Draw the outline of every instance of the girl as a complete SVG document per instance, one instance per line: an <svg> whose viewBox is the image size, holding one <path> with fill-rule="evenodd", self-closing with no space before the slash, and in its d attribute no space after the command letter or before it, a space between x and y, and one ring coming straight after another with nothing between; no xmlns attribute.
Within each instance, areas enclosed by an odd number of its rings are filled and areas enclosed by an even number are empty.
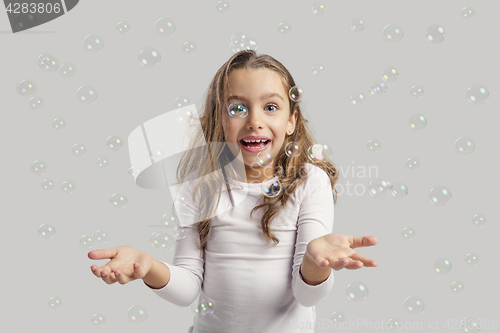
<svg viewBox="0 0 500 333"><path fill-rule="evenodd" d="M193 148L205 139L210 150L193 149L186 152L177 170L182 196L190 199L176 209L180 225L187 235L176 242L173 264L156 260L148 254L127 246L90 251L87 256L91 259L112 259L104 266L91 265L91 271L109 285L116 282L123 284L142 278L146 286L160 297L179 306L190 306L200 292L215 302L214 313L195 318L189 332L197 333L246 332L314 332L315 305L330 292L334 281L333 270L377 267L377 262L356 252L354 248L376 245L378 240L373 236L357 237L332 233L334 210L337 194L334 186L339 177L336 167L328 158L312 158L308 148L316 143L303 116L298 99L288 92L296 84L286 68L271 56L258 54L251 50L243 50L233 55L217 72L208 89L204 114L200 118L200 132L192 138ZM246 179L238 179L233 156L240 156ZM259 159L263 154L272 156L269 163ZM284 151L292 141L297 149Z"/></svg>

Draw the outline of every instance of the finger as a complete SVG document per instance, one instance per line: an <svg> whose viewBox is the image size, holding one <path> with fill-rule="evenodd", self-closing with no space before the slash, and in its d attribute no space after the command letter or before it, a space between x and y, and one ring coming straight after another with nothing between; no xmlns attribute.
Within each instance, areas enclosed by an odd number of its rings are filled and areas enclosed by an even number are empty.
<svg viewBox="0 0 500 333"><path fill-rule="evenodd" d="M120 270L116 270L113 272L118 283L122 284L122 285L127 283L131 281L130 280L125 274L122 274Z"/></svg>
<svg viewBox="0 0 500 333"><path fill-rule="evenodd" d="M319 256L314 259L314 260L316 263L320 268L324 268L328 266L329 264L328 260L325 258Z"/></svg>
<svg viewBox="0 0 500 333"><path fill-rule="evenodd" d="M369 267L376 267L377 265L376 261L372 259L370 259L365 256L361 254L356 252L350 257L354 260L358 260L362 262L364 266Z"/></svg>
<svg viewBox="0 0 500 333"><path fill-rule="evenodd" d="M135 278L140 279L142 279L146 274L146 270L145 272L144 266L137 262L133 264L134 274Z"/></svg>
<svg viewBox="0 0 500 333"><path fill-rule="evenodd" d="M377 238L374 236L362 236L364 237L349 236L350 246L352 248L363 247L376 245L378 242Z"/></svg>
<svg viewBox="0 0 500 333"><path fill-rule="evenodd" d="M117 281L115 276L113 272L107 271L105 268L101 273L101 277L104 282L108 284L112 284L116 282Z"/></svg>
<svg viewBox="0 0 500 333"><path fill-rule="evenodd" d="M116 256L117 252L117 247L113 247L111 248L94 250L89 252L88 255L89 259L97 260L104 259L111 259Z"/></svg>
<svg viewBox="0 0 500 333"><path fill-rule="evenodd" d="M335 271L340 270L344 268L350 262L349 259L350 258L341 258L337 260L331 260L330 262L332 263L331 266Z"/></svg>

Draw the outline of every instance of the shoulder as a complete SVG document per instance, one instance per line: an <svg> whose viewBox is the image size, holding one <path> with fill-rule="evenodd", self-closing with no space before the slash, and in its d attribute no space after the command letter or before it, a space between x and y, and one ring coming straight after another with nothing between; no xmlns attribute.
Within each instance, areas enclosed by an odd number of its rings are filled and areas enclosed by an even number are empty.
<svg viewBox="0 0 500 333"><path fill-rule="evenodd" d="M302 167L306 170L307 175L305 181L300 185L301 191L305 194L310 193L321 188L331 188L331 183L330 178L326 171L319 167L313 164L309 163L304 163Z"/></svg>

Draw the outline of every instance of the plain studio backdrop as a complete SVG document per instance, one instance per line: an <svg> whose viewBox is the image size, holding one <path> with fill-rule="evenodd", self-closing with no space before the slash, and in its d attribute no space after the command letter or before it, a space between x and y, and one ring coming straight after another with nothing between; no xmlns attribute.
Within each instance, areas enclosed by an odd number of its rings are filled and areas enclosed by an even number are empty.
<svg viewBox="0 0 500 333"><path fill-rule="evenodd" d="M201 111L204 94L215 72L234 53L230 46L232 36L238 32L257 41L257 53L270 54L285 65L303 90L302 109L312 127L318 143L331 146L333 160L340 172L333 232L357 236L375 235L379 245L358 251L378 262L378 267L336 271L334 289L316 305L317 321L324 324L334 312L341 312L349 325L342 329L371 333L392 318L408 325L402 331L460 330L460 321L466 317L483 321L482 332L497 331L499 294L496 261L498 250L498 181L499 113L498 14L500 7L497 1L320 1L325 11L322 15L313 14L314 1L228 1L229 10L219 11L217 1L85 1L53 21L13 35L6 13L0 15L1 72L0 77L2 175L2 332L90 332L94 331L131 332L143 331L186 332L193 321L191 309L178 307L158 297L139 280L125 285L108 285L91 274L91 264L103 265L109 261L88 260L88 251L127 244L171 264L174 253L153 247L149 238L154 231L172 233L171 229L158 227L161 217L172 209L172 196L165 190L141 189L128 174L130 166L127 139L131 131L150 119L176 109L175 99L185 97ZM377 179L406 185L408 195L374 197L368 193L368 183ZM37 60L41 54L53 55L60 63L71 62L77 71L70 77L42 70ZM368 91L373 82L382 82L382 70L391 66L399 72L396 80L386 82L387 92L371 97ZM161 53L161 62L151 69L138 62L139 52L151 46ZM369 290L366 298L356 303L346 297L346 286L360 280ZM451 200L441 207L429 201L429 191L440 184L451 191ZM473 104L467 98L467 88L480 83L490 91L485 103ZM93 105L81 104L76 97L77 89L86 85L94 87L99 97ZM79 242L83 235L91 237L100 229L108 234L108 242L85 249ZM139 325L129 322L126 311L135 304L147 309L147 321ZM155 31L155 22L162 17L171 19L177 27L173 36L162 36ZM91 33L101 37L105 48L94 54L84 50L84 38ZM409 296L421 297L426 307L419 315L405 312L404 301ZM470 137L476 146L473 154L463 155L456 152L455 143L459 137ZM404 37L398 43L385 40L383 30L388 24L400 25ZM426 39L426 29L438 23L445 30L444 41L433 44ZM31 96L23 96L17 88L22 79L34 81L37 91ZM114 134L126 142L120 152L106 148L106 139ZM451 270L444 274L435 273L434 264L441 257L451 262ZM409 119L419 113L428 120L424 129L411 129ZM52 224L57 232L48 240L37 233L41 224ZM122 208L113 207L109 200L114 193L125 195L128 203ZM34 174L30 167L35 160L45 161L46 169L43 175ZM79 142L87 147L85 156L76 157L71 150ZM65 118L67 127L60 132L51 126L55 118ZM34 95L44 99L40 110L30 108L29 101ZM90 322L94 314L104 314L105 325L99 328ZM355 19L362 19L365 29L354 33L350 24ZM54 190L47 192L40 186L45 178L54 180ZM60 188L67 179L76 185L71 195ZM449 288L455 281L463 282L464 290L458 295ZM472 222L476 214L486 215L486 222L481 228ZM421 165L417 170L406 167L408 158L417 158ZM131 30L125 34L116 29L118 22L127 21ZM353 105L350 97L363 92L365 103ZM406 226L416 231L411 241L400 234ZM421 98L409 93L416 84L425 88ZM471 20L462 16L463 7L472 7L475 13ZM474 267L464 260L470 252L480 259ZM109 166L103 170L95 164L100 156L108 160ZM48 305L52 296L63 301L57 310ZM366 148L369 140L378 140L378 152ZM196 50L190 53L183 50L184 43L195 44ZM286 35L277 29L282 22L290 28ZM314 74L312 68L320 64L325 72ZM316 332L337 330L317 327Z"/></svg>

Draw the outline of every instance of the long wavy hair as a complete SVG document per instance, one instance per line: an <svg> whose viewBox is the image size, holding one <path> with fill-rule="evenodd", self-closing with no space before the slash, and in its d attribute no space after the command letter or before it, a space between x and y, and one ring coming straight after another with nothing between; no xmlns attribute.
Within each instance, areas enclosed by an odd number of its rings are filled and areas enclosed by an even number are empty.
<svg viewBox="0 0 500 333"><path fill-rule="evenodd" d="M203 251L203 257L205 261L205 249L210 231L211 219L219 203L221 194L221 187L224 183L234 208L234 202L228 182L228 174L232 174L236 178L234 168L230 167L234 156L225 144L224 121L228 124L228 88L228 79L231 72L238 69L271 69L280 75L286 92L296 85L294 79L285 66L271 56L264 54L257 55L254 50L243 50L236 53L225 63L219 69L212 80L204 98L204 102L198 126L199 130L190 138L190 147L199 147L185 151L180 160L177 170L176 177L180 183L186 182L189 174L198 174L198 180L192 188L191 197L200 199L192 203L197 212L196 226L199 234L200 247ZM297 110L298 115L294 132L290 135L286 135L284 142L275 160L275 173L279 178L282 190L275 196L262 196L262 203L253 208L250 214L250 219L255 210L266 208L261 220L261 228L267 240L274 242L274 247L280 242L269 228L273 219L285 208L290 196L301 183L305 181L307 174L304 163L312 163L326 172L330 179L334 202L337 202L337 192L334 187L339 177L337 168L326 155L322 160L308 160L308 148L317 143L308 127L308 120L303 117L300 106L300 102L289 98L290 116ZM285 152L285 146L291 142L298 143L299 151L289 157Z"/></svg>

